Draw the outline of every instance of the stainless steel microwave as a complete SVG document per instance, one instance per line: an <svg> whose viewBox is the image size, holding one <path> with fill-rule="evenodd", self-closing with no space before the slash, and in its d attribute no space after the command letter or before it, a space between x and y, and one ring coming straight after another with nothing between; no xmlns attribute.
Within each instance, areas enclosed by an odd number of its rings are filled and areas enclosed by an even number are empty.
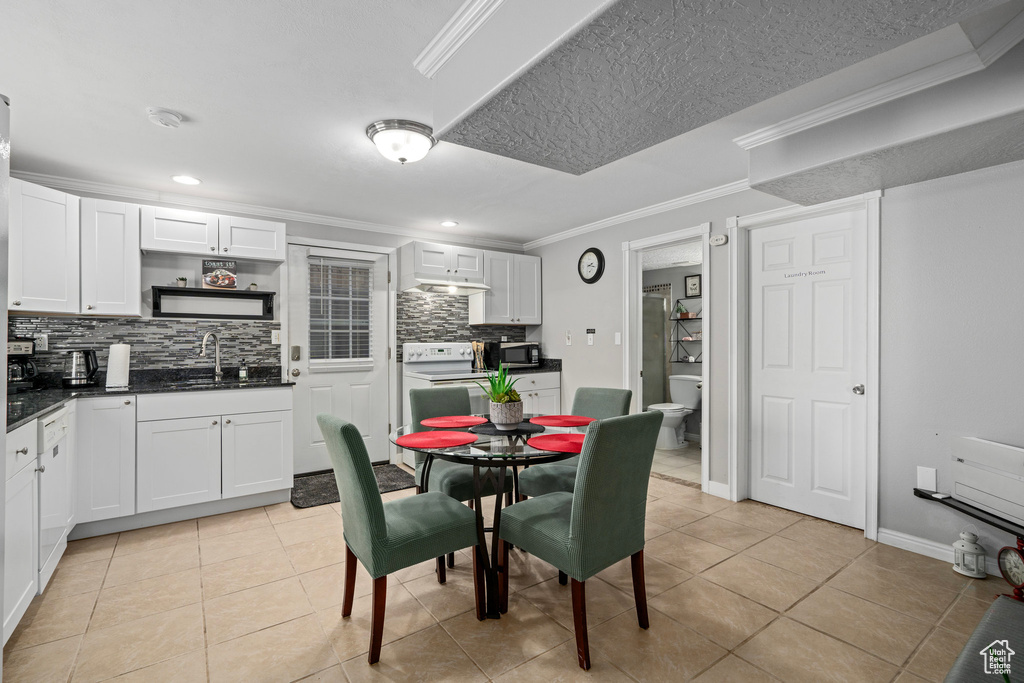
<svg viewBox="0 0 1024 683"><path fill-rule="evenodd" d="M487 369L497 369L499 363L508 368L534 368L541 366L540 344L535 342L511 342L507 343L485 342L484 358Z"/></svg>

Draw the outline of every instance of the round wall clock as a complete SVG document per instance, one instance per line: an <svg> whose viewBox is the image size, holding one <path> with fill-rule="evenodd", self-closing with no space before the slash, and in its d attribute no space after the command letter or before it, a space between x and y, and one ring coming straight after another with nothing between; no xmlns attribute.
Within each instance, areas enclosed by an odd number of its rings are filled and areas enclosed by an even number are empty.
<svg viewBox="0 0 1024 683"><path fill-rule="evenodd" d="M998 555L998 566L1004 578L1014 589L1014 597L1020 601L1022 598L1022 590L1024 590L1024 553L1020 548L1009 546L1001 548Z"/></svg>
<svg viewBox="0 0 1024 683"><path fill-rule="evenodd" d="M583 282L590 284L597 282L603 275L605 264L604 254L599 249L591 247L585 250L578 260L578 273Z"/></svg>

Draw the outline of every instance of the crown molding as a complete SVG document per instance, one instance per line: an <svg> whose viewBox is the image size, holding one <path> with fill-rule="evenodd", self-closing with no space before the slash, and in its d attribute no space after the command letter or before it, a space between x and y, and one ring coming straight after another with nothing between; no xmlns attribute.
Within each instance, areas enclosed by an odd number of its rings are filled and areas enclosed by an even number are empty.
<svg viewBox="0 0 1024 683"><path fill-rule="evenodd" d="M432 78L457 52L489 18L505 0L467 0L432 39L413 62L413 66L425 77Z"/></svg>
<svg viewBox="0 0 1024 683"><path fill-rule="evenodd" d="M193 209L234 214L243 214L278 220L307 223L374 233L404 236L420 240L427 239L473 245L520 252L524 250L523 244L503 240L425 231L413 228L375 223L333 216L295 211L242 203L130 187L29 172L14 171L10 173L15 178L72 193L77 192L123 200L164 203Z"/></svg>
<svg viewBox="0 0 1024 683"><path fill-rule="evenodd" d="M941 84L986 68L1024 38L1024 11L1015 17L976 49L904 75L775 124L736 138L732 141L747 150L888 102Z"/></svg>
<svg viewBox="0 0 1024 683"><path fill-rule="evenodd" d="M631 211L525 243L522 247L526 251L581 235L624 223L737 193L750 189L748 179L738 181Z"/></svg>

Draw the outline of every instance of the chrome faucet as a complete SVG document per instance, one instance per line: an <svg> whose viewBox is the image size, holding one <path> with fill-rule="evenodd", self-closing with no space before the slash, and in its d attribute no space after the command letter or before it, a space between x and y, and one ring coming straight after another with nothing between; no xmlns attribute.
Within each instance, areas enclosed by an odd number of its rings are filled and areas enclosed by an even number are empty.
<svg viewBox="0 0 1024 683"><path fill-rule="evenodd" d="M218 382L222 380L223 374L220 363L220 341L218 336L215 332L211 331L205 334L202 341L202 348L200 353L200 357L206 357L206 349L207 341L212 337L215 343L215 358L214 379Z"/></svg>

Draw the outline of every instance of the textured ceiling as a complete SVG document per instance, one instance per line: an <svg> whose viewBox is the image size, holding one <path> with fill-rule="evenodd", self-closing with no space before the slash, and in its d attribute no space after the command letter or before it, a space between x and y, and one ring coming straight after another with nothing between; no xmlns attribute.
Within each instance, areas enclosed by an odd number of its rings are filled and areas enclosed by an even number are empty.
<svg viewBox="0 0 1024 683"><path fill-rule="evenodd" d="M702 240L695 240L667 247L646 251L641 254L643 271L662 269L676 266L701 264L703 256Z"/></svg>
<svg viewBox="0 0 1024 683"><path fill-rule="evenodd" d="M939 29L999 3L974 0L856 0L621 0L442 136L442 140L572 174L579 175L695 129L774 96Z"/></svg>

